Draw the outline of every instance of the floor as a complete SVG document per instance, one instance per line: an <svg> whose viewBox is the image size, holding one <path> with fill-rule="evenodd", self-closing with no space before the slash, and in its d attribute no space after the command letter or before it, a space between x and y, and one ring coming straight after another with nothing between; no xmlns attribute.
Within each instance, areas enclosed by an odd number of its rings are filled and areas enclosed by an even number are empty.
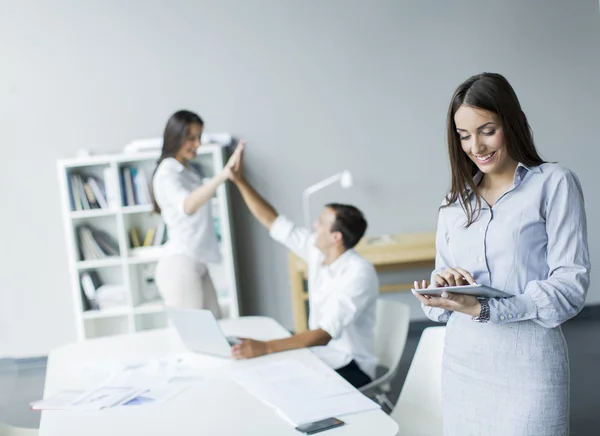
<svg viewBox="0 0 600 436"><path fill-rule="evenodd" d="M598 412L600 405L600 374L598 370L600 359L600 317L583 317L579 316L563 325L563 330L569 346L571 365L571 436L597 436L600 432L600 416ZM40 413L29 411L28 402L42 397L45 377L46 358L19 360L0 359L0 421L23 427L39 427ZM392 401L395 402L399 394L422 330L432 324L425 322L412 323L399 371L393 383Z"/></svg>

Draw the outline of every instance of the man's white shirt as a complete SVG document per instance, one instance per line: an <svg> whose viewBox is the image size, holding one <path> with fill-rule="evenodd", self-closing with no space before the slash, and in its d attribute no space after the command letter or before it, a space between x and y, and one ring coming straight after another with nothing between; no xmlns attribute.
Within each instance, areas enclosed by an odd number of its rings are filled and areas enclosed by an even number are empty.
<svg viewBox="0 0 600 436"><path fill-rule="evenodd" d="M310 347L311 351L332 368L337 369L344 367L354 360L361 370L373 379L378 360L375 354L375 338L376 302L379 292L379 281L374 266L352 249L346 251L330 265L323 265L324 256L315 245L315 236L307 229L296 226L283 216L279 216L273 224L270 231L271 237L284 245L308 263L309 323L309 330L323 329L333 338L326 346Z"/></svg>

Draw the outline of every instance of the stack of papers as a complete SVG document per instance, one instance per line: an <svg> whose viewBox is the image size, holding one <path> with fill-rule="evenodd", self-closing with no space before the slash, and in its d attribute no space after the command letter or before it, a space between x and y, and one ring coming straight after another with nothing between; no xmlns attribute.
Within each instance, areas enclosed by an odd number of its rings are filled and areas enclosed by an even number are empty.
<svg viewBox="0 0 600 436"><path fill-rule="evenodd" d="M130 406L163 403L192 385L200 382L204 379L203 375L181 359L163 359L146 362L137 362L124 365L119 371L115 371L103 383L89 390L72 390L60 392L43 400L35 401L30 404L33 410L98 410L120 406Z"/></svg>
<svg viewBox="0 0 600 436"><path fill-rule="evenodd" d="M142 394L147 389L139 389L128 387L106 386L102 386L88 391L64 391L43 400L31 402L31 410L98 410L118 406L124 404Z"/></svg>
<svg viewBox="0 0 600 436"><path fill-rule="evenodd" d="M285 360L251 367L236 371L232 375L232 379L245 388L251 393L274 408L287 420L295 426L331 417L339 417L344 415L378 409L380 406L359 392L351 385L336 374L320 374L300 362L291 360Z"/></svg>

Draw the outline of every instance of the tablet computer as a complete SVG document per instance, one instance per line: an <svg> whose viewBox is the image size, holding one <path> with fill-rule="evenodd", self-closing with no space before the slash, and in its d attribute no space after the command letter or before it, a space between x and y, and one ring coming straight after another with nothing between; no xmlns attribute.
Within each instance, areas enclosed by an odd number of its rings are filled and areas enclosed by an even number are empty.
<svg viewBox="0 0 600 436"><path fill-rule="evenodd" d="M453 286L439 287L435 287L423 289L414 289L412 290L422 295L427 295L440 296L444 292L457 293L489 298L504 298L513 297L514 295L503 291L480 284L473 285Z"/></svg>

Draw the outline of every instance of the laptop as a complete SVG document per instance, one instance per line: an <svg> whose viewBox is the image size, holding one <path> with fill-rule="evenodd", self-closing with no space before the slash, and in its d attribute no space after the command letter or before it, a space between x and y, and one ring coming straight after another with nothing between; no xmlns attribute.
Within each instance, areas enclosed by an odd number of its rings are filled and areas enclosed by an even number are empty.
<svg viewBox="0 0 600 436"><path fill-rule="evenodd" d="M190 309L167 307L166 310L168 315L186 348L192 352L222 357L231 358L231 347L241 342L237 337L228 337L224 335L212 311L200 309Z"/></svg>

